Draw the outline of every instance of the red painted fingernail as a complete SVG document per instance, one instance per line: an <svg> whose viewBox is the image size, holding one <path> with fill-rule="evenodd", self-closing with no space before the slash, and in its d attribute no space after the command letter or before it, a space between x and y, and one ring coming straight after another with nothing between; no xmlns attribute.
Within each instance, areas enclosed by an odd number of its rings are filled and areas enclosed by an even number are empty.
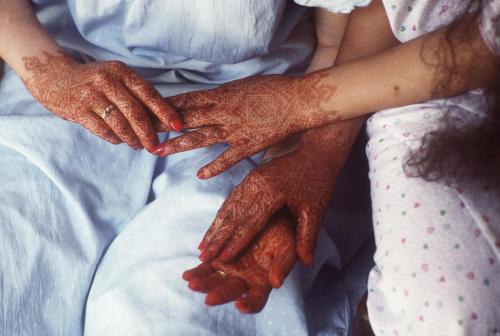
<svg viewBox="0 0 500 336"><path fill-rule="evenodd" d="M306 266L310 267L311 266L313 265L313 258L312 254L308 254L305 258L306 259L305 262Z"/></svg>
<svg viewBox="0 0 500 336"><path fill-rule="evenodd" d="M198 247L199 250L203 250L206 245L206 240L202 240Z"/></svg>
<svg viewBox="0 0 500 336"><path fill-rule="evenodd" d="M197 177L200 179L206 179L206 174L204 170L199 170L197 173Z"/></svg>
<svg viewBox="0 0 500 336"><path fill-rule="evenodd" d="M206 260L208 256L208 250L203 250L201 254L199 255L199 259L202 261L206 261Z"/></svg>
<svg viewBox="0 0 500 336"><path fill-rule="evenodd" d="M164 148L163 147L159 147L162 145L157 145L159 146L156 146L152 148L151 149L151 153L155 155L161 156L164 150Z"/></svg>
<svg viewBox="0 0 500 336"><path fill-rule="evenodd" d="M181 131L183 127L182 128L182 124L179 119L175 119L170 122L171 127L176 131Z"/></svg>
<svg viewBox="0 0 500 336"><path fill-rule="evenodd" d="M190 281L189 283L188 281L188 287L193 290L197 290L199 288L199 284L198 283L194 281Z"/></svg>

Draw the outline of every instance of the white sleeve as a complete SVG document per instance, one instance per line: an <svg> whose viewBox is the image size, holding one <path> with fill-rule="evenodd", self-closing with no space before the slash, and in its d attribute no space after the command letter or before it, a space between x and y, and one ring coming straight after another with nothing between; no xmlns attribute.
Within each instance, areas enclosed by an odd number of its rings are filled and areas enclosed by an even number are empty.
<svg viewBox="0 0 500 336"><path fill-rule="evenodd" d="M332 12L337 13L344 13L346 14L351 12L357 7L364 7L370 4L371 0L293 0L298 4L309 7L320 7Z"/></svg>

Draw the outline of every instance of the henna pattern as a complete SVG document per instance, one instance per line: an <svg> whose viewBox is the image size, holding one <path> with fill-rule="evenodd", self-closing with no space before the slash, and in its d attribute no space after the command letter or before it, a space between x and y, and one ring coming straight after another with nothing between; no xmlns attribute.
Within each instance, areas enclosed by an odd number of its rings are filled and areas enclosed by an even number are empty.
<svg viewBox="0 0 500 336"><path fill-rule="evenodd" d="M350 149L355 133L346 132L334 124L328 126L311 130L302 135L301 142L296 151L257 167L233 191L220 208L213 223L200 244L201 253L200 258L204 261L209 261L218 256L223 260L230 260L243 250L262 229L275 211L286 205L298 219L297 234L297 255L307 265L312 264L317 235L331 195L336 176L340 170Z"/></svg>
<svg viewBox="0 0 500 336"><path fill-rule="evenodd" d="M230 262L224 262L217 259L209 263L203 263L197 267L187 271L183 274L183 278L189 282L189 286L192 290L207 293L205 301L207 305L218 305L236 300L236 308L243 313L256 313L262 310L273 287L278 288L291 270L296 261L295 250L295 240L293 228L290 217L285 211L281 211L272 218L266 228L253 242L245 252L235 260ZM227 280L217 274L215 270L223 270L228 276Z"/></svg>
<svg viewBox="0 0 500 336"><path fill-rule="evenodd" d="M118 61L112 61L83 64L78 63L62 52L56 55L44 52L45 60L35 56L23 57L25 68L31 75L23 79L24 83L35 98L48 109L61 118L81 124L95 134L112 143L116 144L124 142L136 149L144 147L150 149L158 143L155 129L144 107L148 108L154 114L164 123L175 129L181 129L180 120L168 103L153 87L123 63ZM111 105L115 107L104 120L101 115L106 108Z"/></svg>
<svg viewBox="0 0 500 336"><path fill-rule="evenodd" d="M188 93L168 99L183 117L185 125L189 128L201 128L181 136L156 147L155 153L162 156L219 143L229 144L230 148L219 157L198 172L199 178L209 178L226 170L239 161L260 151L299 131L335 121L336 111L325 111L322 106L334 95L336 88L322 83L321 79L329 74L317 73L298 78L281 75L272 75L248 78L229 83L213 90Z"/></svg>

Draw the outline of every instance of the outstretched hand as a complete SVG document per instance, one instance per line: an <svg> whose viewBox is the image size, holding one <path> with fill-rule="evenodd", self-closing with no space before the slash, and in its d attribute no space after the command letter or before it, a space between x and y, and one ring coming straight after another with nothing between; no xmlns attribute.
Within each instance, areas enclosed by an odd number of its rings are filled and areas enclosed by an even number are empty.
<svg viewBox="0 0 500 336"><path fill-rule="evenodd" d="M221 173L240 161L276 143L294 133L329 122L334 112L325 113L321 106L335 93L335 87L317 84L325 74L318 73L298 78L281 75L271 75L247 78L226 84L212 90L187 93L167 99L181 115L186 128L198 128L155 147L155 154L163 156L220 143L231 145L226 151L213 161L198 171L198 178L208 178Z"/></svg>
<svg viewBox="0 0 500 336"><path fill-rule="evenodd" d="M259 237L255 239L245 252L236 259L230 262L224 262L218 259L208 262L204 262L195 268L184 272L183 277L188 283L190 289L207 294L205 302L209 306L224 304L229 302L236 301L235 306L241 313L256 313L262 310L273 287L277 288L281 286L284 280L293 267L296 261L295 248L294 226L291 222L290 216L283 211L281 211L270 220L269 224Z"/></svg>

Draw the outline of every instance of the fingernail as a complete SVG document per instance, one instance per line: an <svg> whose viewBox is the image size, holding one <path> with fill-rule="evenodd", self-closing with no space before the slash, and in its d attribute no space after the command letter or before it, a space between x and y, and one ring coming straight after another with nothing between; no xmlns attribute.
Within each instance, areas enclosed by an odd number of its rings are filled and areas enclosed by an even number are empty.
<svg viewBox="0 0 500 336"><path fill-rule="evenodd" d="M245 313L246 314L250 312L250 308L245 304L241 302L237 301L235 305L236 305L236 307L241 313Z"/></svg>
<svg viewBox="0 0 500 336"><path fill-rule="evenodd" d="M164 150L164 148L162 147L158 147L162 145L158 145L158 146L153 147L151 153L155 155L161 156Z"/></svg>
<svg viewBox="0 0 500 336"><path fill-rule="evenodd" d="M199 259L204 262L205 262L208 256L208 250L203 250L201 254L199 255Z"/></svg>
<svg viewBox="0 0 500 336"><path fill-rule="evenodd" d="M195 282L192 281L188 282L188 287L193 290L197 290L199 287L199 285Z"/></svg>
<svg viewBox="0 0 500 336"><path fill-rule="evenodd" d="M197 173L197 177L200 179L206 179L206 175L205 170L201 169L203 170L199 170Z"/></svg>
<svg viewBox="0 0 500 336"><path fill-rule="evenodd" d="M203 250L206 244L206 241L204 240L202 240L198 247L199 250Z"/></svg>
<svg viewBox="0 0 500 336"><path fill-rule="evenodd" d="M171 127L176 131L181 131L182 129L182 123L177 119L175 119L170 122Z"/></svg>
<svg viewBox="0 0 500 336"><path fill-rule="evenodd" d="M305 262L306 266L311 267L313 264L313 258L312 254L309 254L305 256Z"/></svg>

